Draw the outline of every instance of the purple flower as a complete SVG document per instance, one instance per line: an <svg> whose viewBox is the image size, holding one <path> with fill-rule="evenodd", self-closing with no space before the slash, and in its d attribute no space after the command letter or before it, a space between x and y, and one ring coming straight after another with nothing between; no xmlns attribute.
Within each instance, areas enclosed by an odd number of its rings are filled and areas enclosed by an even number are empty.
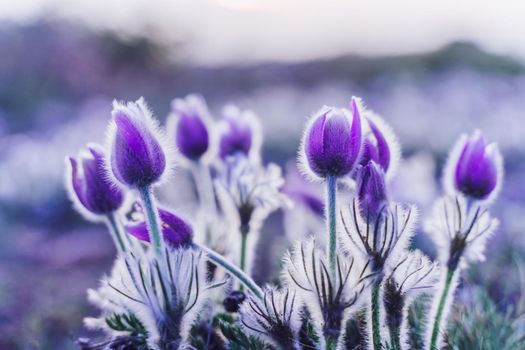
<svg viewBox="0 0 525 350"><path fill-rule="evenodd" d="M230 156L234 156L240 154L245 156L249 156L253 149L257 148L258 146L260 135L260 126L254 115L249 112L242 112L235 106L226 106L223 111L223 117L220 124L221 130L219 144L219 156L223 160Z"/></svg>
<svg viewBox="0 0 525 350"><path fill-rule="evenodd" d="M381 167L372 160L368 164L360 168L358 173L357 186L356 190L362 214L366 218L376 218L387 204L388 203L387 196L387 191L385 183L385 176Z"/></svg>
<svg viewBox="0 0 525 350"><path fill-rule="evenodd" d="M364 137L362 152L359 164L366 166L371 159L382 168L386 175L393 172L399 158L400 151L398 142L390 127L378 116L366 110L365 116L369 132Z"/></svg>
<svg viewBox="0 0 525 350"><path fill-rule="evenodd" d="M72 196L77 199L81 206L91 213L98 215L102 215L110 213L119 209L122 204L124 195L118 188L110 182L104 164L104 157L100 146L93 145L88 148L89 152L86 156L82 157L78 160L71 157L69 159L71 166L71 187L69 187L69 191Z"/></svg>
<svg viewBox="0 0 525 350"><path fill-rule="evenodd" d="M176 121L175 126L175 138L177 147L181 154L188 159L194 161L198 160L208 151L210 144L210 137L207 126L208 120L208 111L204 99L199 96L194 95L190 95L183 99L175 99L172 104L173 115Z"/></svg>
<svg viewBox="0 0 525 350"><path fill-rule="evenodd" d="M193 234L192 227L182 219L174 214L166 210L159 209L159 215L164 239L171 247L176 248L190 244L192 242ZM146 221L142 221L137 224L127 225L126 228L129 233L140 240L150 242L150 237Z"/></svg>
<svg viewBox="0 0 525 350"><path fill-rule="evenodd" d="M330 176L342 177L350 173L353 169L360 153L361 145L361 128L360 113L357 99L352 98L351 105L352 113L345 109L339 109L328 107L321 110L319 114L314 117L312 122L305 132L302 145L304 153L303 165L307 165L312 172L319 177L324 178Z"/></svg>
<svg viewBox="0 0 525 350"><path fill-rule="evenodd" d="M166 157L157 134L157 125L142 98L135 102L130 102L126 105L115 102L112 114L113 115L114 123L111 134L110 157L110 165L113 173L116 179L123 184L129 187L136 188L150 185L159 180L166 167Z"/></svg>
<svg viewBox="0 0 525 350"><path fill-rule="evenodd" d="M498 185L498 181L501 181L501 156L496 144L487 145L486 141L479 129L470 137L464 138L461 146L459 156L454 166L454 171L453 175L455 189L467 196L476 199L487 199L494 191Z"/></svg>

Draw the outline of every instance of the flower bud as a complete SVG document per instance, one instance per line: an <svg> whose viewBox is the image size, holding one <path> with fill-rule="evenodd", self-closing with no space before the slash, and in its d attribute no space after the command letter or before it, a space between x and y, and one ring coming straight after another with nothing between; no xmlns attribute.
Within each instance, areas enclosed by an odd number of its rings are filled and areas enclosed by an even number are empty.
<svg viewBox="0 0 525 350"><path fill-rule="evenodd" d="M125 105L115 102L112 113L113 122L110 134L110 165L115 178L121 183L132 188L148 186L158 181L166 168L166 157L161 144L157 125L142 98L135 102L130 102Z"/></svg>
<svg viewBox="0 0 525 350"><path fill-rule="evenodd" d="M353 170L359 155L361 147L361 129L360 112L357 99L353 98L351 102L352 113L345 109L339 109L328 107L321 110L313 119L306 131L303 137L302 148L304 152L303 163L303 167L310 169L317 177L325 178L329 176L341 177L347 175Z"/></svg>
<svg viewBox="0 0 525 350"><path fill-rule="evenodd" d="M104 215L110 213L119 209L122 204L124 196L122 192L114 185L109 181L104 162L104 156L100 146L96 145L89 146L89 153L77 160L77 159L70 157L71 171L70 183L71 185L68 189L71 195L78 203L90 213L98 215Z"/></svg>
<svg viewBox="0 0 525 350"><path fill-rule="evenodd" d="M388 202L385 181L385 176L382 168L373 161L371 161L359 170L356 189L359 200L361 211L363 216L372 218L377 217Z"/></svg>
<svg viewBox="0 0 525 350"><path fill-rule="evenodd" d="M223 305L226 311L234 313L239 311L241 304L245 301L246 297L246 295L241 291L237 291L237 290L229 293L223 301Z"/></svg>
<svg viewBox="0 0 525 350"><path fill-rule="evenodd" d="M502 162L500 153L496 144L494 143L487 145L486 140L478 129L471 137L462 137L456 146L455 152L450 156L448 168L451 168L445 176L451 178L446 180L452 183L454 189L473 199L484 200L496 193L502 179Z"/></svg>
<svg viewBox="0 0 525 350"><path fill-rule="evenodd" d="M208 129L209 120L207 107L204 99L199 96L194 95L190 95L183 99L175 99L172 104L173 116L175 120L175 129L174 127L176 145L179 151L183 156L192 161L197 161L209 150L210 144L210 137Z"/></svg>
<svg viewBox="0 0 525 350"><path fill-rule="evenodd" d="M241 154L248 157L252 152L258 152L260 145L260 125L254 114L250 112L242 112L235 106L226 106L223 111L223 117L220 124L219 156L223 160L230 156Z"/></svg>
<svg viewBox="0 0 525 350"><path fill-rule="evenodd" d="M159 209L159 215L164 239L172 248L176 248L190 244L193 238L193 231L191 226L182 219L174 214L166 210ZM138 223L126 226L127 231L132 235L142 241L150 242L150 237L147 224L144 220Z"/></svg>
<svg viewBox="0 0 525 350"><path fill-rule="evenodd" d="M400 148L397 139L389 126L378 116L371 112L367 111L365 113L367 131L364 135L363 145L359 163L364 167L371 159L382 168L386 175L391 176L397 166L400 155Z"/></svg>

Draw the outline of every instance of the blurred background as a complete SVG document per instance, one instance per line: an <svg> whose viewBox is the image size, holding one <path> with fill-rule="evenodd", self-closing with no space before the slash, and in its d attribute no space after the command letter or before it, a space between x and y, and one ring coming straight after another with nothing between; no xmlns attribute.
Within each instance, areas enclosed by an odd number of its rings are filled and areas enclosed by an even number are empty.
<svg viewBox="0 0 525 350"><path fill-rule="evenodd" d="M113 99L134 100L144 95L159 119L165 121L172 98L196 92L204 95L217 118L223 104L234 103L254 111L261 119L265 130L264 159L284 165L294 159L305 118L324 104L345 106L353 94L359 96L392 125L401 142L405 159L393 184L394 198L417 203L425 216L434 197L441 192L439 179L446 154L460 134L480 127L488 138L499 143L505 159L506 181L494 211L503 224L489 244L488 261L469 271L464 286L484 286L500 311L521 307L521 284L525 283L525 174L525 26L522 2L486 3L446 0L439 2L399 1L387 7L380 1L271 0L198 0L146 1L132 0L96 1L25 0L13 2L0 1L0 223L0 349L74 349L76 338L90 334L81 326L84 315L97 315L87 304L85 290L95 286L110 266L115 252L103 227L87 223L72 209L63 189L64 157L75 154L88 141L102 142ZM432 255L432 249L422 236L416 241ZM272 272L262 271L258 276L269 276ZM271 231L283 230L277 225Z"/></svg>

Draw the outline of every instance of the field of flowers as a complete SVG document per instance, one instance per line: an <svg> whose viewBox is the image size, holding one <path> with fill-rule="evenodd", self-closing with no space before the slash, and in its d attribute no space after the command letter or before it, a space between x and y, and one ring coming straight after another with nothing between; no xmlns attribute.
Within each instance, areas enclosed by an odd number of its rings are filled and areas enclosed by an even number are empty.
<svg viewBox="0 0 525 350"><path fill-rule="evenodd" d="M147 41L124 41L74 28L41 24L24 27L4 27L0 33L0 44L14 54L0 57L0 218L2 222L0 263L0 349L521 349L525 348L525 274L524 209L525 67L511 58L490 55L469 44L458 43L426 55L366 59L352 56L303 63L213 67L179 65L165 59L166 51Z"/></svg>

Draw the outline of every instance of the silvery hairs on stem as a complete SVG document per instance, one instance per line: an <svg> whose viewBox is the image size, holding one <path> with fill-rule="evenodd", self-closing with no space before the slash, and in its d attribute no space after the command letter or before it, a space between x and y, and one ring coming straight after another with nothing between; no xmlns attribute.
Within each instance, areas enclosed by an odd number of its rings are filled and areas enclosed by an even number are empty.
<svg viewBox="0 0 525 350"><path fill-rule="evenodd" d="M484 254L486 241L495 231L499 225L499 221L491 216L486 207L478 203L473 203L470 207L467 198L460 194L453 196L446 196L439 199L435 204L430 218L425 224L426 231L429 232L435 243L438 248L439 257L442 264L452 270L458 268L465 268L470 263L478 261L483 261L485 258Z"/></svg>
<svg viewBox="0 0 525 350"><path fill-rule="evenodd" d="M408 309L410 305L416 297L422 294L435 292L434 291L439 279L439 268L437 262L433 262L419 250L408 251L401 260L395 265L390 273L385 277L383 299L385 314L385 322L387 327L390 331L390 340L392 344L395 341L393 337L398 337L397 341L401 344L405 344L407 340L407 329Z"/></svg>
<svg viewBox="0 0 525 350"><path fill-rule="evenodd" d="M166 269L161 268L159 261L150 253L140 254L129 253L118 258L110 276L102 281L101 288L96 292L90 292L90 299L103 309L103 318L118 314L134 315L143 325L147 333L148 344L154 348L176 348L185 342L190 329L208 297L208 292L211 287L206 281L206 269L201 252L191 249L166 249ZM88 320L88 325L94 323Z"/></svg>
<svg viewBox="0 0 525 350"><path fill-rule="evenodd" d="M300 350L298 335L301 326L300 313L302 305L300 300L296 296L296 290L288 288L280 289L266 286L262 300L251 295L249 295L247 300L242 304L240 311L240 322L247 331L269 343L281 350Z"/></svg>
<svg viewBox="0 0 525 350"><path fill-rule="evenodd" d="M418 213L416 207L397 203L391 203L383 206L380 210L379 214L372 218L363 216L359 209L359 200L354 199L349 207L341 211L341 220L346 234L341 235L341 241L345 247L355 255L360 256L364 259L370 259L372 271L381 273L377 277L379 278L393 269L406 252L406 251L414 232L414 227L417 220Z"/></svg>
<svg viewBox="0 0 525 350"><path fill-rule="evenodd" d="M337 342L342 331L342 326L352 312L358 309L361 304L361 294L370 284L369 262L347 256L342 250L338 250L337 255L335 281L330 275L326 254L316 247L314 238L297 243L293 249L286 254L284 259L283 276L286 281L288 288L295 289L298 296L310 312L314 327L318 328L318 334Z"/></svg>

